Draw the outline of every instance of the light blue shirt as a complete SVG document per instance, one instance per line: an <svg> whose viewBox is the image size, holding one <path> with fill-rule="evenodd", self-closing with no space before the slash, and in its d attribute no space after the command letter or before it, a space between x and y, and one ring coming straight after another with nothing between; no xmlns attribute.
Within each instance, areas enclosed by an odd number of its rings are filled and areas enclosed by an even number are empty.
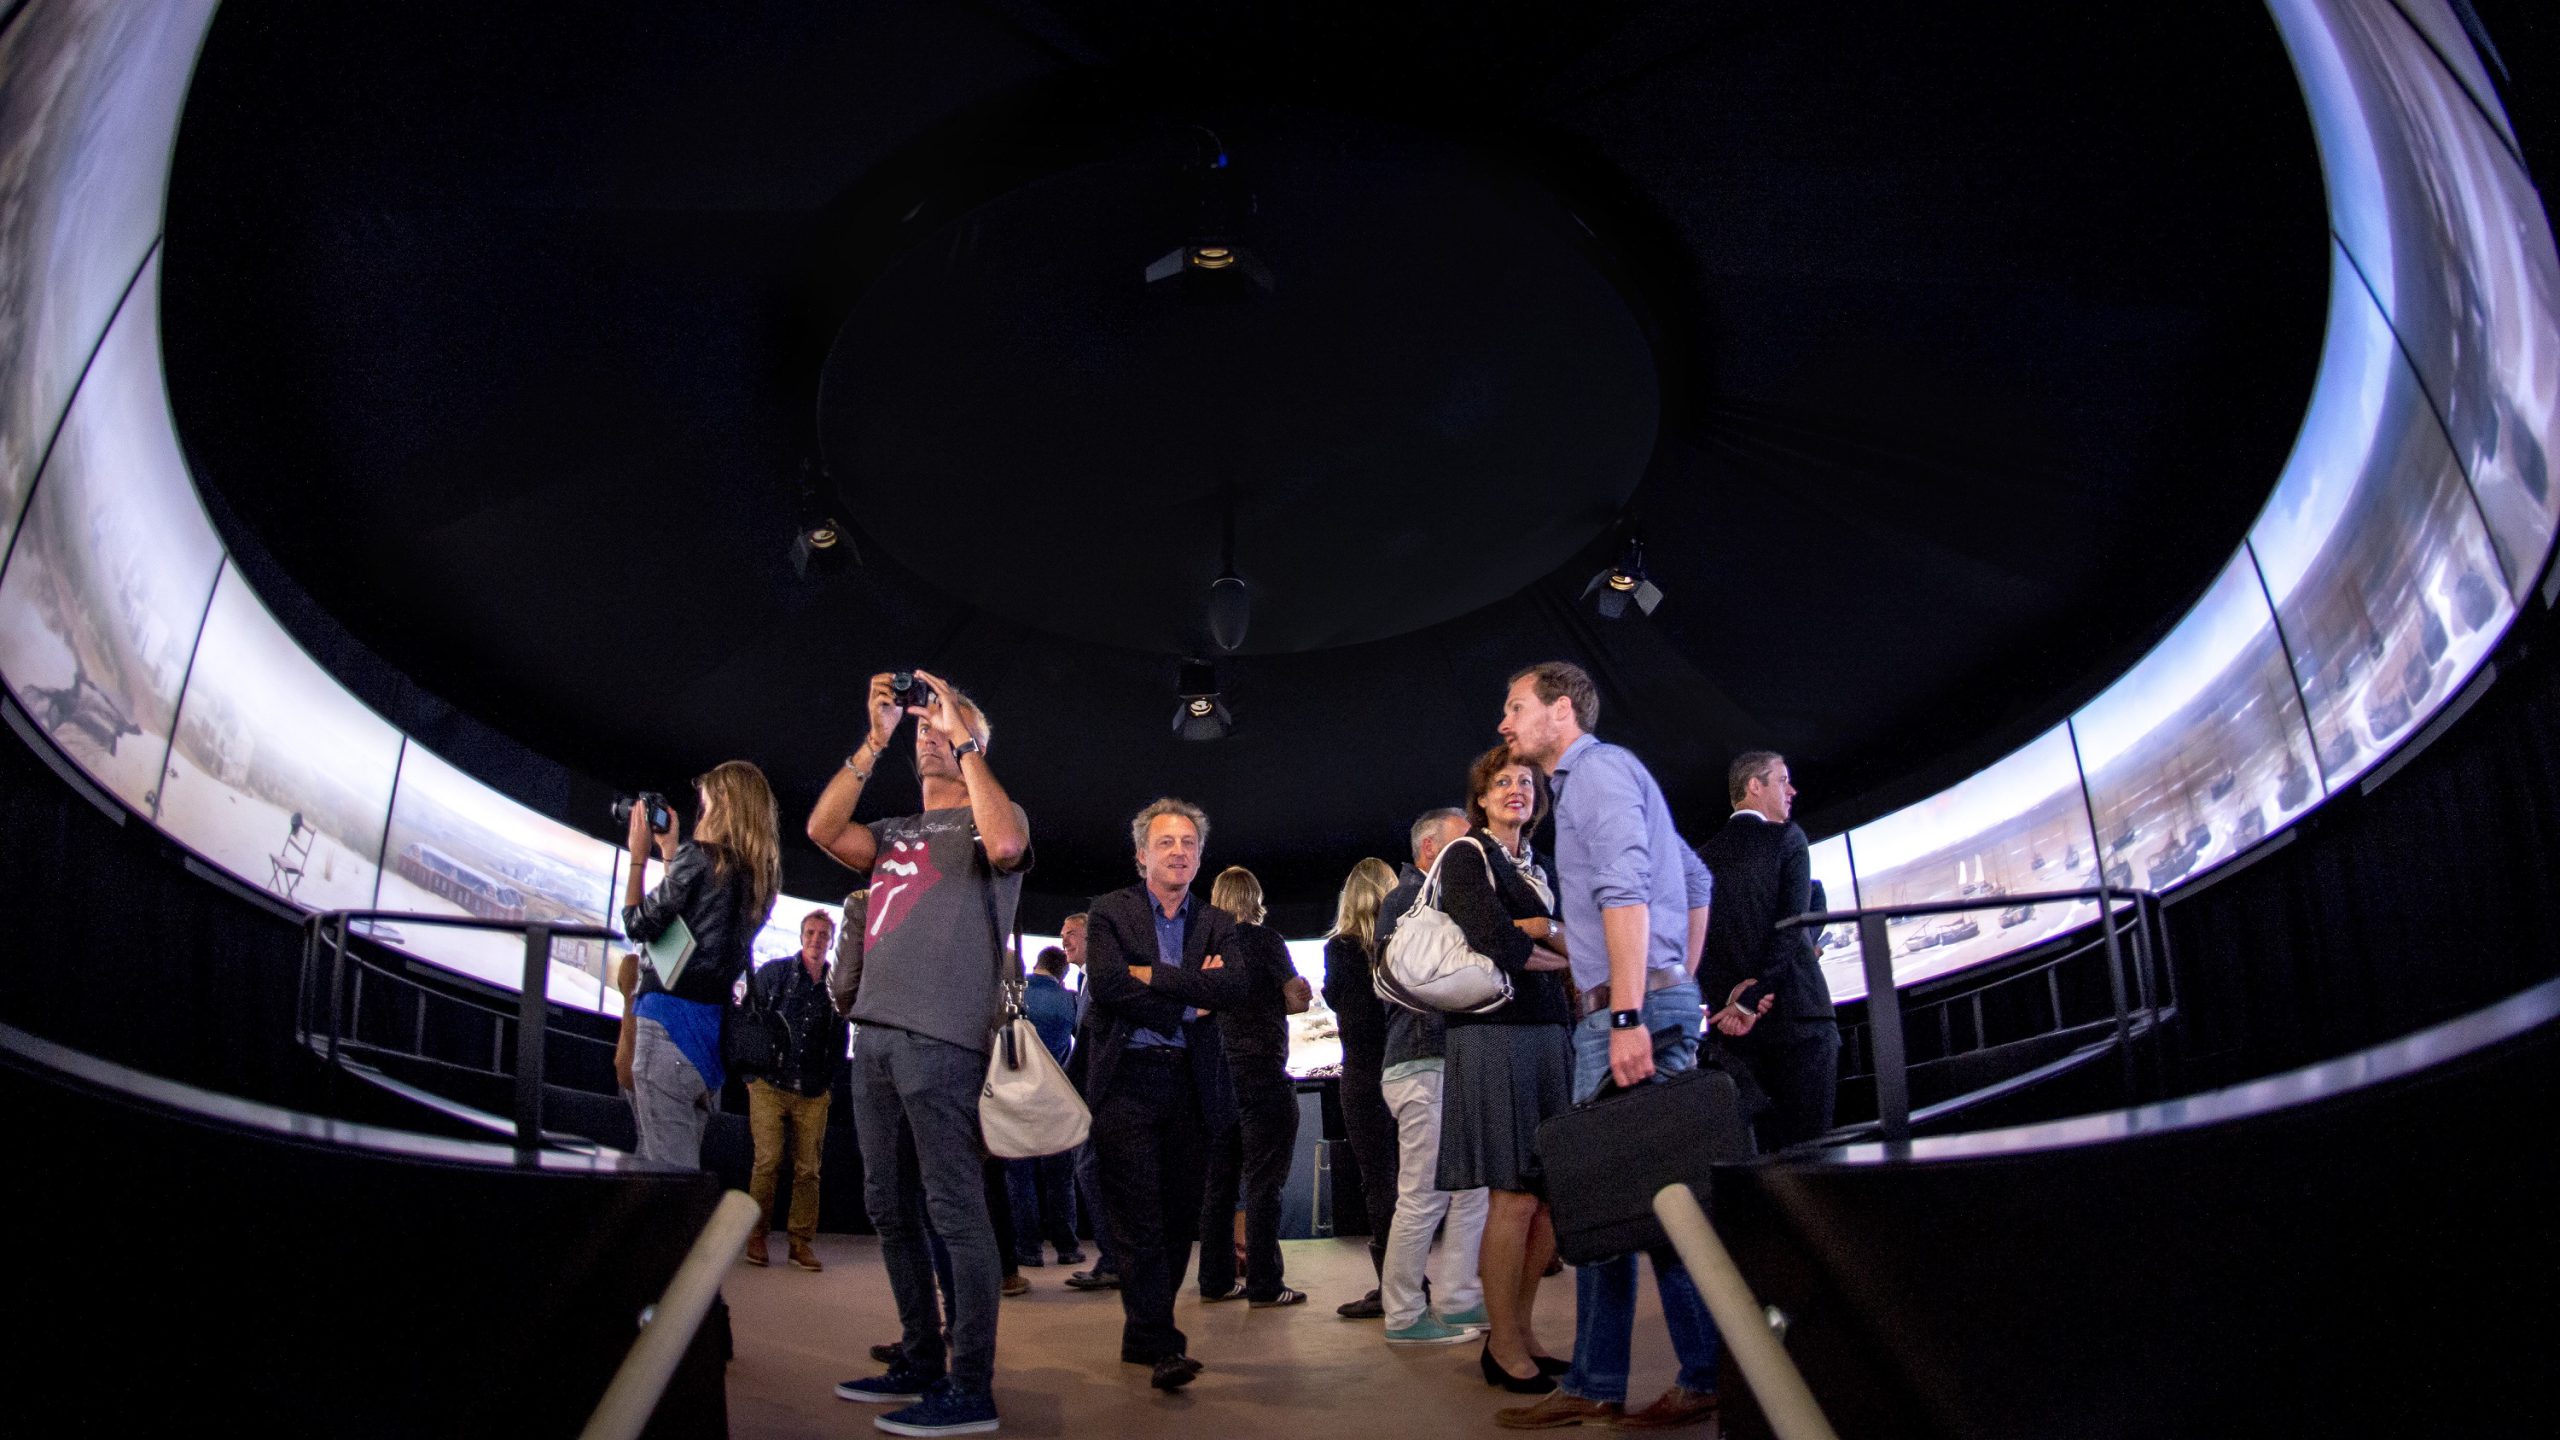
<svg viewBox="0 0 2560 1440"><path fill-rule="evenodd" d="M1570 949L1574 982L1586 992L1609 984L1609 967L1601 911L1639 904L1650 906L1647 970L1687 970L1688 911L1709 905L1713 881L1705 865L1677 833L1666 800L1650 773L1630 751L1586 734L1567 748L1553 770L1556 888Z"/></svg>

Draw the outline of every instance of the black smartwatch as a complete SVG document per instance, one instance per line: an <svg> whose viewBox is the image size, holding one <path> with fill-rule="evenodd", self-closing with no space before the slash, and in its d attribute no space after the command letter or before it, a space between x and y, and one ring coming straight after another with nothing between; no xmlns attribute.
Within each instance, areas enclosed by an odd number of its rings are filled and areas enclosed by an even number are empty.
<svg viewBox="0 0 2560 1440"><path fill-rule="evenodd" d="M1610 1028L1614 1030L1623 1030L1641 1028L1643 1021L1643 1011L1639 1009L1628 1009L1610 1011Z"/></svg>
<svg viewBox="0 0 2560 1440"><path fill-rule="evenodd" d="M963 741L952 749L955 760L973 754L980 753L983 747L974 738Z"/></svg>

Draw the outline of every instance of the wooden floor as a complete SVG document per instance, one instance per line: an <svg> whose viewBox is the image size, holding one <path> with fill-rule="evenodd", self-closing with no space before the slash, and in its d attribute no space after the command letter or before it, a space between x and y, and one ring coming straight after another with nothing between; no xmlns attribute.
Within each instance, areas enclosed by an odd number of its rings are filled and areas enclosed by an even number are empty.
<svg viewBox="0 0 2560 1440"><path fill-rule="evenodd" d="M1312 1297L1303 1307L1254 1311L1241 1301L1203 1307L1187 1288L1176 1313L1206 1371L1189 1389L1168 1396L1149 1388L1147 1370L1117 1361L1121 1308L1116 1292L1081 1293L1064 1288L1065 1267L1025 1269L1031 1292L1002 1302L995 1386L1004 1434L1022 1436L1098 1435L1189 1440L1341 1440L1365 1436L1490 1436L1496 1408L1526 1402L1483 1385L1475 1345L1392 1349L1383 1343L1381 1321L1343 1321L1333 1307L1370 1289L1374 1279L1363 1240L1287 1241L1288 1279ZM815 1275L787 1266L782 1235L776 1233L770 1269L736 1265L725 1284L737 1350L727 1375L731 1434L746 1440L873 1435L874 1407L837 1401L831 1389L838 1380L878 1372L864 1352L899 1333L873 1239L822 1234L816 1247L827 1270ZM1641 1283L1630 1397L1641 1406L1671 1384L1675 1368L1649 1275ZM1569 1269L1542 1287L1537 1330L1551 1351L1570 1356L1574 1274ZM1707 1438L1715 1429L1704 1426L1675 1434Z"/></svg>

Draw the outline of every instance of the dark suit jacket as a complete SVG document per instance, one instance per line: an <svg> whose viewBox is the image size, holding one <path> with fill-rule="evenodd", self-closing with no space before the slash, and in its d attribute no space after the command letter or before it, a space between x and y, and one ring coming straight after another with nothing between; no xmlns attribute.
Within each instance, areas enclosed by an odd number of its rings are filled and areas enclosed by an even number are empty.
<svg viewBox="0 0 2560 1440"><path fill-rule="evenodd" d="M1186 1039L1191 1073L1211 1133L1235 1121L1235 1100L1214 1015L1185 1022L1185 1006L1220 1012L1248 1001L1249 975L1233 918L1194 895L1186 921L1182 969L1158 965L1153 902L1143 883L1093 899L1088 909L1087 984L1094 994L1086 1026L1092 1049L1086 1068L1087 1093L1097 1105L1106 1100L1135 1030L1181 1031ZM1141 984L1128 973L1131 965L1154 966L1152 983ZM1200 968L1210 954L1220 955L1227 963L1215 972Z"/></svg>
<svg viewBox="0 0 2560 1440"><path fill-rule="evenodd" d="M1809 841L1800 828L1738 813L1698 849L1714 878L1712 910L1701 972L1703 999L1710 1009L1721 1007L1737 982L1755 978L1766 983L1777 996L1768 1019L1830 1022L1835 1019L1827 984L1816 959L1812 932L1802 928L1779 932L1777 922L1807 911L1810 903Z"/></svg>

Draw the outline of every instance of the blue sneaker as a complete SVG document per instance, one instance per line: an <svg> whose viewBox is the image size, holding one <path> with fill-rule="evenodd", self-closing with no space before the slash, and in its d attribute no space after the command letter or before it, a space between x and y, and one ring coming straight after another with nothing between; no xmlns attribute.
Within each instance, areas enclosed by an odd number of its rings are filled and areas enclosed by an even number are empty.
<svg viewBox="0 0 2560 1440"><path fill-rule="evenodd" d="M939 1373L920 1370L901 1360L891 1366L885 1374L870 1378L841 1382L834 1388L838 1399L861 1403L884 1404L892 1403L905 1404L922 1400L932 1386L941 1383L943 1378Z"/></svg>
<svg viewBox="0 0 2560 1440"><path fill-rule="evenodd" d="M874 1427L887 1433L911 1436L941 1436L995 1432L1000 1425L991 1393L982 1389L964 1390L946 1377L934 1380L919 1403L875 1417Z"/></svg>
<svg viewBox="0 0 2560 1440"><path fill-rule="evenodd" d="M1439 1317L1444 1325L1477 1330L1491 1329L1489 1318L1482 1303L1466 1310L1444 1314Z"/></svg>

